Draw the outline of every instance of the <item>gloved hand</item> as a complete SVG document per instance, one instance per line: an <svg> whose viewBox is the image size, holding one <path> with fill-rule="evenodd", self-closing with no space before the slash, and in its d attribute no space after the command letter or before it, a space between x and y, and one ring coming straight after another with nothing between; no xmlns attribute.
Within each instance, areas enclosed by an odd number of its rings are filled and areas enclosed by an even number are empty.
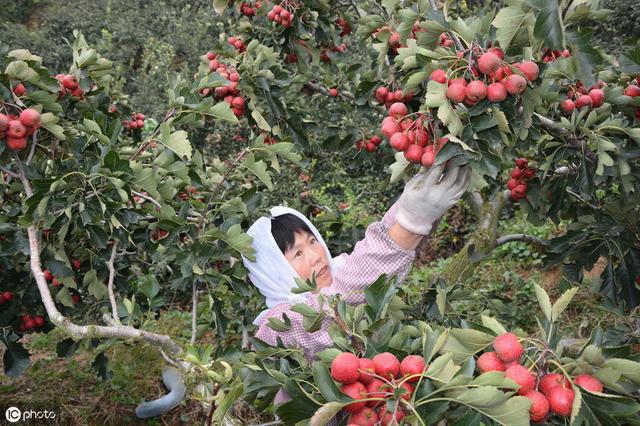
<svg viewBox="0 0 640 426"><path fill-rule="evenodd" d="M453 205L458 201L466 190L471 176L471 168L467 166L456 166L447 168L445 176L439 183L437 182L445 168L446 163L439 166L433 167L425 173L421 173L415 176L405 185L404 190L399 200L400 204L396 216L396 221L405 229L415 234L426 235L431 231L433 223L438 219Z"/></svg>

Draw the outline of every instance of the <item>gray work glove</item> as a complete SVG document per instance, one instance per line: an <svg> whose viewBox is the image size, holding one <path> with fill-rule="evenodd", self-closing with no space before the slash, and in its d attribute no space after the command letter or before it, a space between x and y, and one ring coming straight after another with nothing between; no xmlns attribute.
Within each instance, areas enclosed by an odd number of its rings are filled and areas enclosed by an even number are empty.
<svg viewBox="0 0 640 426"><path fill-rule="evenodd" d="M437 182L445 168L445 164L431 168L425 173L420 173L407 182L400 198L400 204L395 220L404 228L410 232L421 235L427 235L431 231L433 223L437 220L453 205L459 200L466 190L471 176L471 169L468 165L447 167L445 176L439 183Z"/></svg>

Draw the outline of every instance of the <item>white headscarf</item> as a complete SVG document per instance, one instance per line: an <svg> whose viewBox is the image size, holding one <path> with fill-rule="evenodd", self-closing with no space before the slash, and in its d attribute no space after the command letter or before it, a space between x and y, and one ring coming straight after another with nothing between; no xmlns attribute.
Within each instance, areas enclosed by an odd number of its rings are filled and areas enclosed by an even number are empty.
<svg viewBox="0 0 640 426"><path fill-rule="evenodd" d="M252 245L255 251L255 263L243 256L243 263L249 271L249 277L251 281L265 298L268 309L261 312L253 322L258 325L264 315L272 308L281 303L302 303L308 297L304 294L295 294L290 290L296 286L294 278L299 276L288 262L278 246L271 233L271 218L286 214L292 214L303 220L312 232L314 236L323 246L328 259L330 259L330 270L333 277L345 265L345 259L338 257L332 258L324 240L314 225L303 215L294 209L282 206L277 206L270 209L271 217L262 217L255 221L247 232L253 239Z"/></svg>

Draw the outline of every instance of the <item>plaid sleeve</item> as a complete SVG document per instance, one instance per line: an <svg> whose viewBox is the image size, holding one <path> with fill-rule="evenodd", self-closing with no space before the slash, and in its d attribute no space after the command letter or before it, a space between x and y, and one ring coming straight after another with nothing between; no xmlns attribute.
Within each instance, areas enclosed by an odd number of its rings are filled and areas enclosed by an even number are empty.
<svg viewBox="0 0 640 426"><path fill-rule="evenodd" d="M395 215L399 205L397 201L385 215L382 220L368 226L363 239L357 243L353 251L349 256L345 265L336 276L331 287L321 290L325 294L341 294L346 302L353 304L365 303L363 290L376 280L381 274L385 274L389 277L396 276L399 282L403 282L407 275L415 257L415 251L402 248L391 238L388 232L390 228L395 222Z"/></svg>
<svg viewBox="0 0 640 426"><path fill-rule="evenodd" d="M325 318L319 331L312 333L307 332L304 328L302 315L291 310L291 305L287 303L283 303L272 308L262 320L259 325L255 336L269 344L275 346L279 337L285 346L291 348L298 348L303 350L306 358L310 360L314 359L316 353L334 345L328 333L329 323L329 319ZM268 324L270 318L275 318L284 321L284 313L291 320L291 326L290 330L282 332L273 330ZM309 295L308 304L315 309L319 309L317 299L314 295Z"/></svg>

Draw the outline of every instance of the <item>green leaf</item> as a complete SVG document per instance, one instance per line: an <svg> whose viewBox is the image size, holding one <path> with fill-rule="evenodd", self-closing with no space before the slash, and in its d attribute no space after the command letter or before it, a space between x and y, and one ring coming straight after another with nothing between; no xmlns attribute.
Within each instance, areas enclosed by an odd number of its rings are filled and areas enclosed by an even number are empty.
<svg viewBox="0 0 640 426"><path fill-rule="evenodd" d="M534 35L540 39L545 40L545 47L556 50L562 50L565 45L564 27L562 21L560 7L557 0L527 0L528 4L541 10L536 20L534 31Z"/></svg>
<svg viewBox="0 0 640 426"><path fill-rule="evenodd" d="M573 287L565 292L552 306L552 321L555 322L557 321L564 310L568 305L572 299L579 289L578 287Z"/></svg>
<svg viewBox="0 0 640 426"><path fill-rule="evenodd" d="M184 159L191 160L192 156L192 148L191 144L188 139L188 135L186 131L181 130L172 133L165 139L161 141L165 146L176 154L179 158Z"/></svg>
<svg viewBox="0 0 640 426"><path fill-rule="evenodd" d="M462 362L476 353L484 349L492 343L495 337L477 330L469 329L451 329L444 345L440 350L440 353L452 353L456 362Z"/></svg>
<svg viewBox="0 0 640 426"><path fill-rule="evenodd" d="M335 401L342 403L346 403L354 400L339 390L332 378L326 366L320 362L317 361L312 364L312 369L314 381L320 392L325 399L325 400L330 402Z"/></svg>
<svg viewBox="0 0 640 426"><path fill-rule="evenodd" d="M491 24L497 29L496 36L501 48L505 51L507 50L518 33L526 27L532 24L533 16L532 11L525 11L518 7L514 6L510 6L500 10Z"/></svg>
<svg viewBox="0 0 640 426"><path fill-rule="evenodd" d="M453 109L449 102L445 102L438 107L438 112L437 116L447 127L450 133L458 137L462 132L463 128L463 124L458 115Z"/></svg>
<svg viewBox="0 0 640 426"><path fill-rule="evenodd" d="M252 247L252 237L243 232L240 224L234 224L225 232L217 228L208 230L203 236L206 240L221 240L237 251L242 255L255 262L255 251Z"/></svg>
<svg viewBox="0 0 640 426"><path fill-rule="evenodd" d="M213 0L213 5L214 9L218 15L222 15L222 14L226 8L228 3L228 0Z"/></svg>
<svg viewBox="0 0 640 426"><path fill-rule="evenodd" d="M73 307L74 305L69 291L67 286L65 286L60 289L56 295L55 299L63 305L67 307Z"/></svg>
<svg viewBox="0 0 640 426"><path fill-rule="evenodd" d="M507 426L527 426L530 424L529 419L529 410L532 402L527 398L523 396L517 396L501 401L499 393L506 396L503 392L498 389L491 387L482 387L475 390L472 394L470 390L466 396L466 392L462 395L468 406L476 410L500 424ZM480 404L488 404L492 401L500 401L500 402L494 405L477 405Z"/></svg>
<svg viewBox="0 0 640 426"><path fill-rule="evenodd" d="M501 324L494 318L483 315L481 315L482 322L483 326L484 326L490 329L496 333L496 335L500 335L506 333L507 331L502 324Z"/></svg>
<svg viewBox="0 0 640 426"><path fill-rule="evenodd" d="M267 324L271 329L277 332L286 332L291 330L291 321L286 314L283 314L284 321L273 317L269 318Z"/></svg>
<svg viewBox="0 0 640 426"><path fill-rule="evenodd" d="M337 402L329 402L320 407L314 414L310 421L309 425L319 426L323 426L329 423L342 408L348 404Z"/></svg>
<svg viewBox="0 0 640 426"><path fill-rule="evenodd" d="M273 185L270 174L267 170L267 165L264 161L260 160L256 161L253 154L246 155L241 164L255 174L265 185L270 191L273 190Z"/></svg>
<svg viewBox="0 0 640 426"><path fill-rule="evenodd" d="M6 68L5 71L9 78L20 81L35 83L39 81L39 76L37 72L29 67L29 65L25 62L20 60L18 61L14 61L9 63Z"/></svg>
<svg viewBox="0 0 640 426"><path fill-rule="evenodd" d="M222 400L218 400L216 404L216 408L213 415L212 419L212 423L217 425L226 424L225 419L229 410L237 399L241 397L244 387L242 382L238 382L227 392Z"/></svg>
<svg viewBox="0 0 640 426"><path fill-rule="evenodd" d="M409 90L413 89L418 86L429 77L429 73L425 71L420 71L413 74L408 78L404 88L404 90Z"/></svg>
<svg viewBox="0 0 640 426"><path fill-rule="evenodd" d="M214 117L228 122L234 124L239 123L237 118L231 109L230 105L226 102L223 101L213 106L208 112L208 114Z"/></svg>
<svg viewBox="0 0 640 426"><path fill-rule="evenodd" d="M3 357L4 369L4 373L8 376L14 378L18 378L26 369L29 365L29 353L21 344L17 342L18 336L12 333L2 333L0 336L0 340L2 340L6 347Z"/></svg>
<svg viewBox="0 0 640 426"><path fill-rule="evenodd" d="M395 162L389 166L391 172L391 176L390 181L392 184L397 182L404 176L406 171L411 168L412 164L407 161L405 157L403 152L398 152L394 154Z"/></svg>
<svg viewBox="0 0 640 426"><path fill-rule="evenodd" d="M83 286L87 288L90 295L91 295L99 301L108 298L108 289L106 285L98 278L95 270L91 269L84 275L83 280Z"/></svg>
<svg viewBox="0 0 640 426"><path fill-rule="evenodd" d="M540 307L548 321L552 321L552 308L549 297L545 290L537 284L534 285L537 299Z"/></svg>
<svg viewBox="0 0 640 426"><path fill-rule="evenodd" d="M461 367L455 364L453 360L454 355L451 353L445 353L431 362L428 369L425 373L425 375L433 379L442 383L446 383L450 382L460 369Z"/></svg>
<svg viewBox="0 0 640 426"><path fill-rule="evenodd" d="M41 115L41 121L42 127L49 131L51 133L57 138L63 142L66 138L64 134L64 129L60 126L56 124L59 120L57 116L49 112L48 112Z"/></svg>
<svg viewBox="0 0 640 426"><path fill-rule="evenodd" d="M612 368L618 370L624 376L636 383L640 384L640 363L631 360L618 358L609 358L604 363L604 367Z"/></svg>
<svg viewBox="0 0 640 426"><path fill-rule="evenodd" d="M262 115L259 110L255 109L252 109L251 114L252 118L256 121L256 123L260 129L264 130L267 132L271 132L271 127L269 124Z"/></svg>
<svg viewBox="0 0 640 426"><path fill-rule="evenodd" d="M28 50L24 49L17 49L11 51L7 53L7 56L21 61L34 61L42 64L42 57L34 55Z"/></svg>

